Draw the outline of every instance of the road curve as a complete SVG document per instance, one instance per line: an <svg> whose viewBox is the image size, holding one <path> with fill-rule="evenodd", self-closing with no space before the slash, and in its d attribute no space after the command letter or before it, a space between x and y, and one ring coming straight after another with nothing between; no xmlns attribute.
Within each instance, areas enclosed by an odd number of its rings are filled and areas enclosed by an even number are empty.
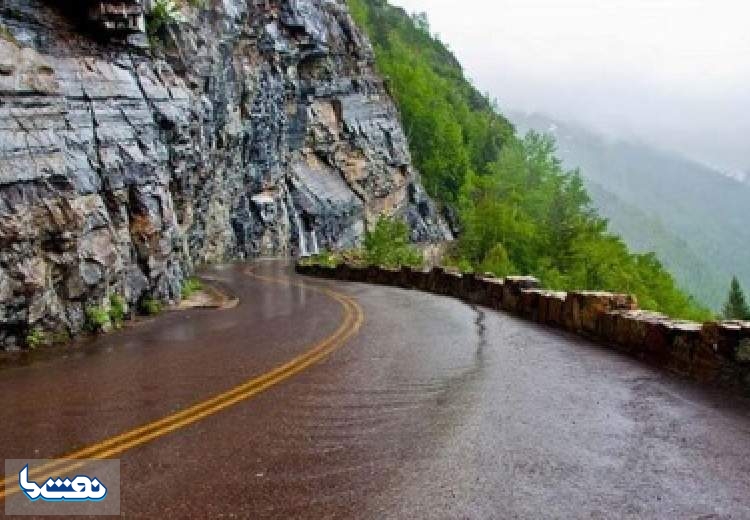
<svg viewBox="0 0 750 520"><path fill-rule="evenodd" d="M167 314L83 344L65 354L0 369L0 448L4 458L48 458L92 447L122 460L122 513L133 517L391 518L750 518L750 401L723 395L677 379L564 333L521 321L501 313L473 308L452 299L392 288L300 279L282 262L258 262L251 277L246 264L214 268L204 273L240 296L240 306L225 311L199 310ZM292 284L270 282L281 277L292 277Z"/></svg>

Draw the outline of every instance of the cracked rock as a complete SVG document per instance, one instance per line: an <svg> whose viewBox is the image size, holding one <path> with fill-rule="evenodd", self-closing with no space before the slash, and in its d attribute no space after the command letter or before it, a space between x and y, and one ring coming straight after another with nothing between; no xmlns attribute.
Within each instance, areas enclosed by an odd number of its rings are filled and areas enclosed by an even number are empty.
<svg viewBox="0 0 750 520"><path fill-rule="evenodd" d="M209 10L185 9L186 23L170 26L164 45L149 50L142 38L117 38L104 34L87 34L55 1L5 0L0 22L10 33L0 39L0 347L17 347L32 324L77 333L84 323L84 307L100 303L108 294L120 293L132 306L146 295L166 301L178 301L183 276L199 263L273 255L292 255L360 245L365 229L383 214L402 216L409 223L414 241L440 241L450 238L450 232L420 185L395 106L373 68L373 50L353 22L343 2L330 0L212 1Z"/></svg>

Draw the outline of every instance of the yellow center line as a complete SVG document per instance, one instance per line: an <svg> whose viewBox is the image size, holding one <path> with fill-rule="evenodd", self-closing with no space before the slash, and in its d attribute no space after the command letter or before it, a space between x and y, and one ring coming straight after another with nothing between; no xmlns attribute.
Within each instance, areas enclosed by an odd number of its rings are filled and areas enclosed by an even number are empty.
<svg viewBox="0 0 750 520"><path fill-rule="evenodd" d="M195 404L186 409L63 456L54 461L30 470L30 478L47 477L53 471L59 474L68 473L86 464L79 459L101 459L110 458L190 425L245 400L249 399L291 377L320 361L342 346L357 333L365 318L361 308L356 301L344 294L329 289L293 282L291 280L260 276L247 269L246 274L265 282L296 286L322 293L338 302L344 310L344 319L336 330L330 335L314 345L304 353L284 364L260 376L250 380L218 395ZM0 495L0 500L7 496L20 492L20 487L9 487L18 478L14 475L5 477Z"/></svg>

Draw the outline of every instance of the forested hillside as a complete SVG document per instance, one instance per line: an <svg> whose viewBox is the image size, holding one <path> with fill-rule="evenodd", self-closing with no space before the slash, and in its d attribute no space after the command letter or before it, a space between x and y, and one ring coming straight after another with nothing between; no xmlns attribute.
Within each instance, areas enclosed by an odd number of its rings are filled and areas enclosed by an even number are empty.
<svg viewBox="0 0 750 520"><path fill-rule="evenodd" d="M440 40L431 36L426 17L412 16L382 0L348 0L355 19L368 33L375 49L377 64L399 106L415 163L422 172L424 184L438 199L458 209L462 230L452 260L464 267L504 275L514 273L535 274L549 287L598 289L633 292L637 295L642 306L680 317L703 319L709 314L677 287L674 281L653 254L632 254L619 237L609 233L606 221L597 215L578 172L564 170L556 155L552 139L534 133L522 138L516 136L512 125L493 104L467 81L457 60Z"/></svg>
<svg viewBox="0 0 750 520"><path fill-rule="evenodd" d="M683 287L714 309L719 310L725 301L727 288L733 275L737 276L744 286L750 286L750 186L672 153L658 150L641 143L609 139L573 124L559 122L538 114L511 114L520 131L535 130L550 133L558 140L558 155L566 166L578 165L595 205L610 221L611 225L635 251L655 251Z"/></svg>
<svg viewBox="0 0 750 520"><path fill-rule="evenodd" d="M713 310L718 311L725 298L730 277L724 276L703 256L696 253L690 240L681 238L656 215L626 202L598 183L588 178L582 173L586 188L601 215L608 219L609 229L620 235L633 252L654 252L667 269L674 277L680 287L695 297L698 301L710 306Z"/></svg>

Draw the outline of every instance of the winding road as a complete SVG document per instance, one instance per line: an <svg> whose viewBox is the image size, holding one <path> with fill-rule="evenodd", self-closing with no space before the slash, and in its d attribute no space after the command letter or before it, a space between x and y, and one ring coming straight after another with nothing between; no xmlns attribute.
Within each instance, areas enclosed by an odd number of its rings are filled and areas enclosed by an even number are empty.
<svg viewBox="0 0 750 520"><path fill-rule="evenodd" d="M85 341L61 355L32 357L26 364L7 363L0 368L0 450L4 458L121 458L122 514L129 517L502 519L579 518L750 518L750 402L681 380L573 336L452 299L393 288L305 279L294 275L287 262L271 261L210 268L202 275L241 298L236 309L172 312L128 326L122 331ZM75 461L65 461L53 470L72 471Z"/></svg>

